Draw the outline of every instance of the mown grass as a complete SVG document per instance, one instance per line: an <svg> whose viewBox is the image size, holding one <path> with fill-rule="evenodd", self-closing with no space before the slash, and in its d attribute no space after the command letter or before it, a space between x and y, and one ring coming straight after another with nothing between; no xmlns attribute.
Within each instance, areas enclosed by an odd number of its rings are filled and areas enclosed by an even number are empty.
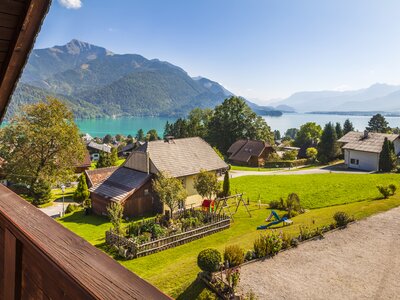
<svg viewBox="0 0 400 300"><path fill-rule="evenodd" d="M332 174L291 175L261 176L244 176L231 179L231 190L234 192L245 192L245 198L249 198L254 201L260 198L262 203L268 203L272 200L279 200L281 197L286 198L289 193L297 193L301 200L302 205L306 208L311 209L360 201L378 199L380 195L376 187L379 184L387 184L394 183L400 185L400 174Z"/></svg>
<svg viewBox="0 0 400 300"><path fill-rule="evenodd" d="M180 299L194 299L205 293L204 286L195 280L199 270L196 263L198 253L205 248L215 248L221 251L228 245L237 244L246 250L251 249L254 241L261 232L255 229L258 225L265 224L265 219L271 211L264 206L258 207L257 202L251 198L250 207L252 217L249 217L244 207L240 206L238 212L234 216L234 221L229 229L184 245L148 256L128 261L118 261L123 265L173 297ZM387 184L400 179L399 175L349 175L352 182L342 188L352 188L357 185L354 181L362 186L347 191L352 203L313 209L293 218L294 225L284 227L280 225L275 228L296 236L299 232L299 226L304 225L314 228L332 224L334 212L344 211L358 219L364 218L376 213L385 211L400 205L400 196L396 195L386 200L380 199L375 187L377 181ZM101 249L104 242L104 232L112 226L106 218L94 216L86 216L81 212L76 212L59 220L59 222ZM299 191L304 192L303 197L307 197L306 186L310 187L311 191L318 196L314 198L317 203L338 204L333 201L320 202L319 186L309 186L309 181L328 184L330 180L337 180L339 185L344 184L340 178L336 178L335 174L326 174L329 176L321 175L315 179L313 175L299 175L277 176L275 180L280 179L275 184L278 191L288 189L299 181L306 185ZM255 176L255 180L266 180L275 177L267 176ZM336 193L336 186L333 182L328 185L332 190L328 195ZM230 210L234 212L235 202L230 201ZM345 192L341 192L341 202L345 197ZM369 192L364 192L362 188L368 188ZM348 176L343 173L338 176ZM306 180L306 176L312 177Z"/></svg>

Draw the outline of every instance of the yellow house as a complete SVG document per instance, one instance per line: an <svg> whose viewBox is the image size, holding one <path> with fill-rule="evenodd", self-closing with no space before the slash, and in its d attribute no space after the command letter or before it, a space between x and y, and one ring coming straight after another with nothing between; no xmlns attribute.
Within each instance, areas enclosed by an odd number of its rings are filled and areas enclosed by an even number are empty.
<svg viewBox="0 0 400 300"><path fill-rule="evenodd" d="M126 162L104 181L90 188L93 207L95 212L102 215L110 201L119 202L123 204L125 208L124 214L127 216L137 216L152 212L160 212L164 210L163 206L152 191L151 181L153 177L161 172L173 177L180 179L188 194L185 204L188 208L202 205L202 198L197 192L194 187L194 180L196 176L202 170L210 171L221 174L228 169L228 165L220 158L209 144L199 137L191 137L193 138L170 139L147 142L131 153Z"/></svg>

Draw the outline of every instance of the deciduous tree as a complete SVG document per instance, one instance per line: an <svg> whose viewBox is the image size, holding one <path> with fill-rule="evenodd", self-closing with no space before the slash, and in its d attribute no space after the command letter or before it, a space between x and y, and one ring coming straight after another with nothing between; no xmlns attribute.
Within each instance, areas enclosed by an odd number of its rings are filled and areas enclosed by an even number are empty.
<svg viewBox="0 0 400 300"><path fill-rule="evenodd" d="M203 197L207 197L207 199L212 199L214 194L215 195L216 195L219 189L218 179L216 173L214 172L210 172L202 170L201 171L195 178L194 183L194 187L199 194Z"/></svg>
<svg viewBox="0 0 400 300"><path fill-rule="evenodd" d="M302 147L307 144L310 145L317 143L318 143L322 133L322 129L320 125L318 125L314 122L308 122L301 126L299 131L295 139L294 144L297 147Z"/></svg>
<svg viewBox="0 0 400 300"><path fill-rule="evenodd" d="M30 195L39 201L43 194L37 192L40 186L49 186L61 181L67 181L73 173L77 162L83 161L85 150L83 143L79 135L79 130L74 121L71 111L61 102L53 98L49 98L43 102L24 106L20 112L4 127L0 129L0 155L4 160L3 170L9 180L16 183L25 183L29 188Z"/></svg>
<svg viewBox="0 0 400 300"><path fill-rule="evenodd" d="M171 177L163 173L159 173L152 183L153 188L162 203L164 203L170 210L170 215L172 218L172 214L175 209L178 208L179 203L184 203L187 197L187 193L180 180L176 178Z"/></svg>

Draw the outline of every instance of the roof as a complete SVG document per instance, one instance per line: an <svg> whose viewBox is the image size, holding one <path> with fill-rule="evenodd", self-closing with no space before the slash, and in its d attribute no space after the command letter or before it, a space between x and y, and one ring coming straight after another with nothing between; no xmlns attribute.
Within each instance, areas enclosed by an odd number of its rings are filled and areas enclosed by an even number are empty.
<svg viewBox="0 0 400 300"><path fill-rule="evenodd" d="M241 139L243 140L239 140L232 144L228 150L229 155L229 160L243 162L248 162L252 156L257 156L257 157L261 155L265 148L273 148L270 144L263 141L251 140L245 140Z"/></svg>
<svg viewBox="0 0 400 300"><path fill-rule="evenodd" d="M223 161L209 144L199 137L192 137L190 138L175 139L167 141L162 140L146 142L146 143L138 148L138 150L132 152L131 157L136 152L145 152L149 154L150 161L156 170L157 171L152 173L164 172L173 177L180 177L192 175L200 173L201 170L212 171L228 168L228 165Z"/></svg>
<svg viewBox="0 0 400 300"><path fill-rule="evenodd" d="M349 132L344 136L337 141L346 144L341 148L344 149L353 150L366 152L377 153L381 153L385 137L392 142L400 136L396 134L368 133L368 137L364 137L364 133L360 132Z"/></svg>
<svg viewBox="0 0 400 300"><path fill-rule="evenodd" d="M11 96L17 82L21 74L42 23L50 5L50 0L13 1L9 0L5 1L0 1L0 91L0 118L3 118Z"/></svg>
<svg viewBox="0 0 400 300"><path fill-rule="evenodd" d="M78 163L76 167L81 168L90 167L91 165L91 159L90 155L88 151L86 151L85 154L84 159L82 161Z"/></svg>
<svg viewBox="0 0 400 300"><path fill-rule="evenodd" d="M119 152L119 153L123 152L132 151L136 146L136 145L132 143L133 144L128 144L122 148Z"/></svg>
<svg viewBox="0 0 400 300"><path fill-rule="evenodd" d="M94 186L89 189L91 192L111 201L118 202L125 200L150 179L152 175L124 167L120 167L109 177L104 181Z"/></svg>
<svg viewBox="0 0 400 300"><path fill-rule="evenodd" d="M108 178L114 172L119 168L117 167L105 167L107 168L102 168L91 170L86 170L85 172L88 178L90 185L93 186L98 184L102 182Z"/></svg>
<svg viewBox="0 0 400 300"><path fill-rule="evenodd" d="M87 147L101 151L108 153L111 153L111 149L112 147L108 145L104 144L99 144L93 141L89 141L91 142L87 145Z"/></svg>

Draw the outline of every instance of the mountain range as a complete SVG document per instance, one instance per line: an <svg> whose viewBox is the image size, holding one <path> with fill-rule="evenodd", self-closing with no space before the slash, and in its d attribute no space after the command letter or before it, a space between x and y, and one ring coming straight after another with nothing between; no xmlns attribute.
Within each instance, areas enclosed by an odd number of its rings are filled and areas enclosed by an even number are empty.
<svg viewBox="0 0 400 300"><path fill-rule="evenodd" d="M400 86L380 83L376 83L367 88L347 91L320 91L300 92L296 93L285 99L270 104L278 108L284 105L288 106L299 112L309 112L313 111L326 112L330 111L341 112L356 112L381 111L391 113L396 113L400 112Z"/></svg>
<svg viewBox="0 0 400 300"><path fill-rule="evenodd" d="M138 54L116 54L104 48L74 39L65 45L33 50L18 84L7 112L7 118L13 115L22 104L37 102L51 96L56 97L65 102L78 118L90 118L110 116L180 116L185 115L192 109L196 107L205 108L212 108L233 94L218 83L203 77L191 77L181 68L170 63L156 59L149 60ZM252 109L259 114L270 114L277 115L282 114L272 107L263 107L248 101Z"/></svg>

